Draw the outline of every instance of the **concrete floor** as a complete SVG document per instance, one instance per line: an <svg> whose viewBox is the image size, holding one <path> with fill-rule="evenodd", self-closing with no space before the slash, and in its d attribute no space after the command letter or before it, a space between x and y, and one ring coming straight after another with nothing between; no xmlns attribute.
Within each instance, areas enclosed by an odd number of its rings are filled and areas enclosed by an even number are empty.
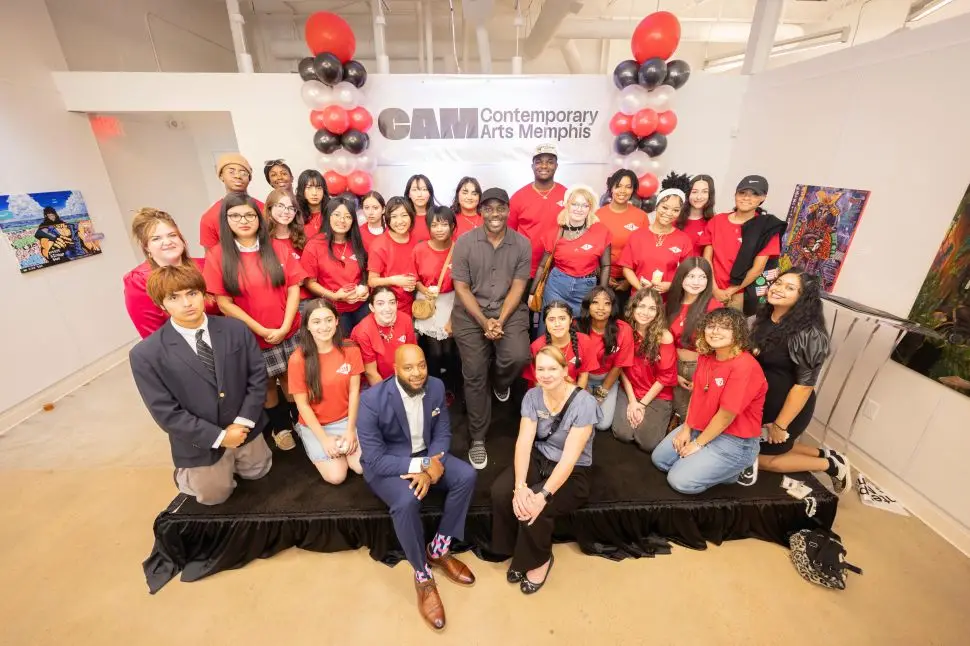
<svg viewBox="0 0 970 646"><path fill-rule="evenodd" d="M486 644L684 644L693 645L822 644L885 645L970 644L970 561L917 520L863 507L854 494L844 497L836 527L849 549L849 560L864 568L865 576L850 578L847 591L833 592L807 584L795 572L783 547L753 540L735 541L700 552L676 547L670 556L616 563L582 555L573 544L556 546L557 563L544 591L528 599L504 581L504 566L464 557L479 577L473 589L460 589L443 580L440 585L449 625L442 635L433 635L416 614L410 571L403 565L391 569L370 560L365 550L325 555L295 550L189 585L174 580L155 596L148 595L140 564L151 548L153 518L174 496L166 438L145 413L124 363L58 403L55 410L34 417L0 437L0 490L6 498L0 512L0 645L45 645L315 644Z"/></svg>

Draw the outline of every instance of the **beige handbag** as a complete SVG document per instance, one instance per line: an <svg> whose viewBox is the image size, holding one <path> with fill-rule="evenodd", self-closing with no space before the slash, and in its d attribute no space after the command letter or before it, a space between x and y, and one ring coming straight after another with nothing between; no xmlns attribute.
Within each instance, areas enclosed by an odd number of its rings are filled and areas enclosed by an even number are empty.
<svg viewBox="0 0 970 646"><path fill-rule="evenodd" d="M412 317L416 320L427 320L434 316L436 309L436 298L427 298L420 300L415 300L412 304ZM443 281L444 275L451 260L454 247L454 243L452 243L439 276L437 286L439 294Z"/></svg>

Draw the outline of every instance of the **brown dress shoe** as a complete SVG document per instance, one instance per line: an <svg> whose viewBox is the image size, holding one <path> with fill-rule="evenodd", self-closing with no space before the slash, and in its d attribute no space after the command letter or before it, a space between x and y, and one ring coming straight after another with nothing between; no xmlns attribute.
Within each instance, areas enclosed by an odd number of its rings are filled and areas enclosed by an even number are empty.
<svg viewBox="0 0 970 646"><path fill-rule="evenodd" d="M445 624L445 614L441 600L437 590L436 583L432 578L425 582L419 582L415 579L415 587L417 595L417 602L419 611L423 619L427 622L429 626L436 630L440 630L444 628Z"/></svg>
<svg viewBox="0 0 970 646"><path fill-rule="evenodd" d="M434 558L431 554L430 550L426 548L426 558L431 566L442 569L446 577L455 583L460 585L469 586L475 583L475 577L470 568L460 561L449 552L438 558Z"/></svg>

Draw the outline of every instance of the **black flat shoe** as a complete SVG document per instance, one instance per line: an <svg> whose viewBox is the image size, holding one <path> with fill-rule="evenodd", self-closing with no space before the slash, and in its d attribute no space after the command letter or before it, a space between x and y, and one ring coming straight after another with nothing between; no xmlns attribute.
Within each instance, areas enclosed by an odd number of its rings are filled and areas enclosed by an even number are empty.
<svg viewBox="0 0 970 646"><path fill-rule="evenodd" d="M554 555L551 555L548 568L545 576L542 582L538 583L531 582L523 573L523 577L520 583L520 589L522 593L527 595L536 593L543 587L547 580L554 564Z"/></svg>
<svg viewBox="0 0 970 646"><path fill-rule="evenodd" d="M525 575L523 572L515 570L510 567L507 571L507 579L508 583L518 583L525 579Z"/></svg>

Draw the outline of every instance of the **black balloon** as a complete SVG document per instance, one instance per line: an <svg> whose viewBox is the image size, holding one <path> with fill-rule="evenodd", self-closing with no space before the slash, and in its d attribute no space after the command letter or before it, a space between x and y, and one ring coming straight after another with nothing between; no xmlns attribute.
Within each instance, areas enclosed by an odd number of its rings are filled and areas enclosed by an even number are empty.
<svg viewBox="0 0 970 646"><path fill-rule="evenodd" d="M668 143L665 135L656 132L646 137L639 139L638 148L647 154L651 158L661 155L666 149Z"/></svg>
<svg viewBox="0 0 970 646"><path fill-rule="evenodd" d="M355 87L360 88L365 84L367 77L367 72L364 66L358 61L352 60L343 65L344 75L344 80L352 83Z"/></svg>
<svg viewBox="0 0 970 646"><path fill-rule="evenodd" d="M325 129L320 129L315 134L313 140L314 145L319 152L326 154L331 154L340 148L341 144L341 137Z"/></svg>
<svg viewBox="0 0 970 646"><path fill-rule="evenodd" d="M650 91L662 84L666 76L667 66L663 58L656 57L645 60L638 70L638 83Z"/></svg>
<svg viewBox="0 0 970 646"><path fill-rule="evenodd" d="M667 67L666 76L663 85L668 85L678 90L686 84L690 76L691 71L688 63L682 60L672 60L667 63Z"/></svg>
<svg viewBox="0 0 970 646"><path fill-rule="evenodd" d="M638 208L648 213L650 213L656 210L657 200L656 194L655 194L648 198L640 198L640 204Z"/></svg>
<svg viewBox="0 0 970 646"><path fill-rule="evenodd" d="M628 132L624 132L614 138L613 148L616 153L620 155L627 155L633 152L637 149L638 138L632 133Z"/></svg>
<svg viewBox="0 0 970 646"><path fill-rule="evenodd" d="M635 60L625 60L618 63L613 73L613 79L614 83L618 89L622 89L628 86L638 84L638 76L639 66Z"/></svg>
<svg viewBox="0 0 970 646"><path fill-rule="evenodd" d="M353 154L360 154L366 149L369 144L369 137L359 130L353 129L349 129L340 137L340 142L344 149Z"/></svg>
<svg viewBox="0 0 970 646"><path fill-rule="evenodd" d="M313 67L317 77L320 81L327 85L332 86L340 82L343 78L344 71L340 60L333 54L324 52L314 56Z"/></svg>
<svg viewBox="0 0 970 646"><path fill-rule="evenodd" d="M314 67L314 57L305 57L298 62L298 70L299 74L304 81L317 80L316 73Z"/></svg>

